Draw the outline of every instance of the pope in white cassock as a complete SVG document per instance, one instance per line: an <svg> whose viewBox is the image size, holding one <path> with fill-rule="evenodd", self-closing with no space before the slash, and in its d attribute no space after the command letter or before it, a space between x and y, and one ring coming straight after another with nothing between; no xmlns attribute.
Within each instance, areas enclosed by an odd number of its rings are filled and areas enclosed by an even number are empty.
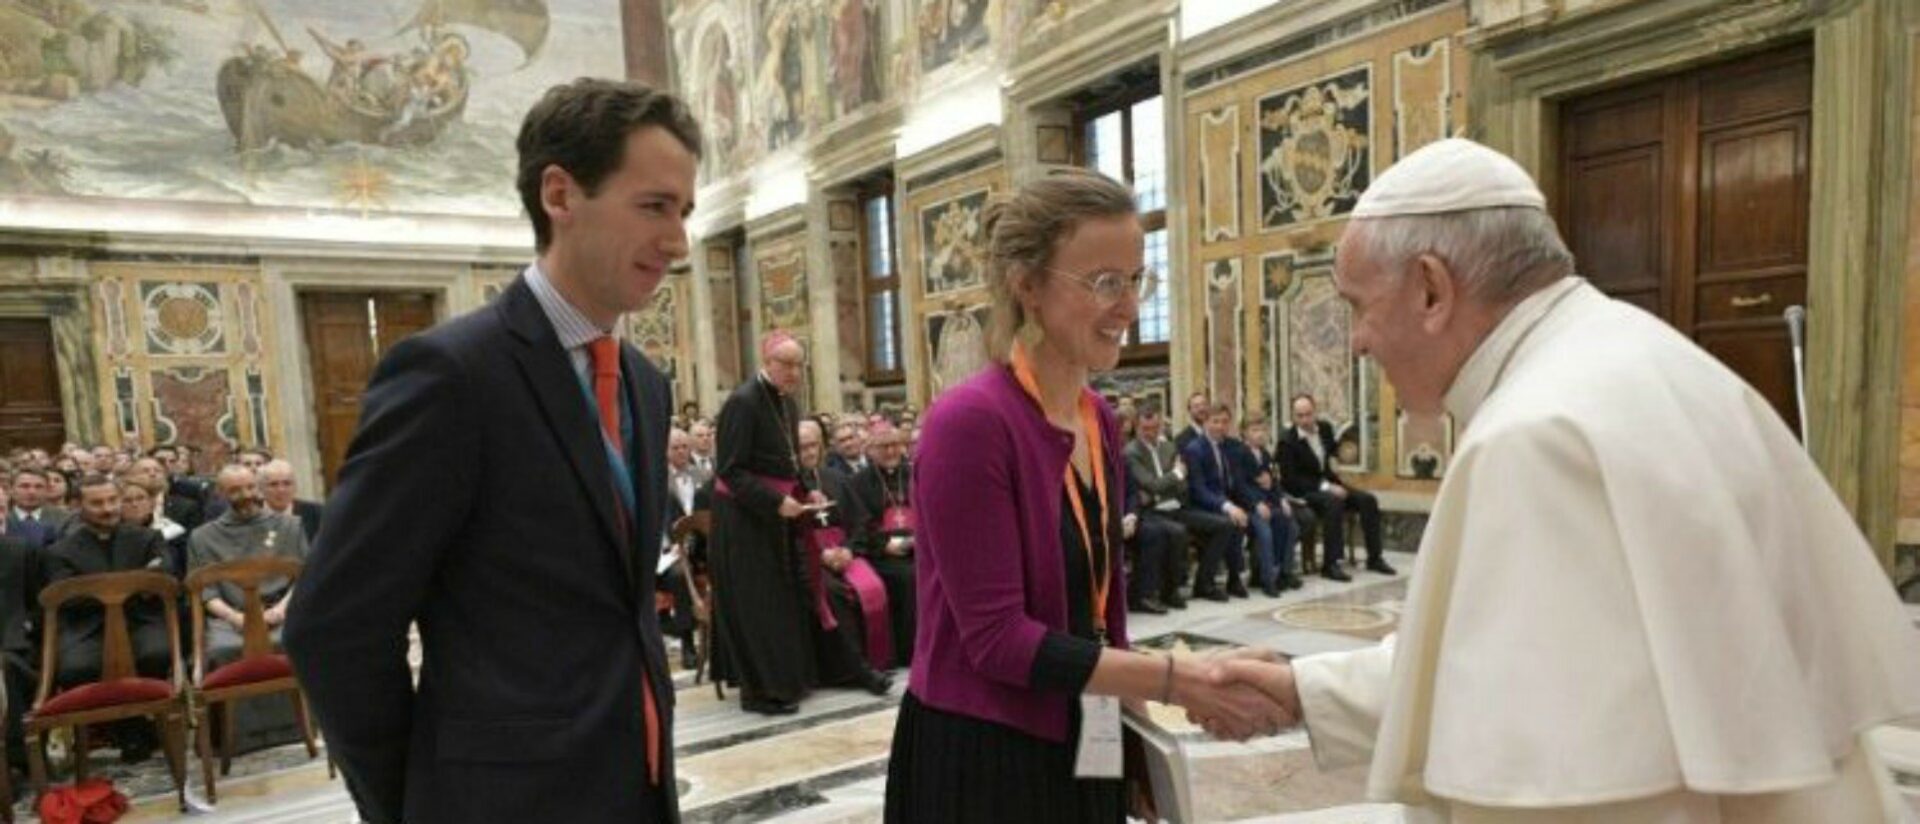
<svg viewBox="0 0 1920 824"><path fill-rule="evenodd" d="M1409 820L1469 822L1866 822L1907 820L1863 733L1879 723L1920 712L1920 643L1861 533L1781 419L1747 384L1668 325L1579 279L1536 185L1514 161L1473 142L1455 139L1428 145L1389 169L1362 195L1338 248L1336 286L1352 307L1354 349L1377 360L1410 411L1451 414L1464 432L1427 523L1398 636L1375 649L1298 658L1288 665L1241 662L1224 665L1217 677L1254 680L1302 718L1323 769L1371 762L1368 796L1410 805Z"/></svg>

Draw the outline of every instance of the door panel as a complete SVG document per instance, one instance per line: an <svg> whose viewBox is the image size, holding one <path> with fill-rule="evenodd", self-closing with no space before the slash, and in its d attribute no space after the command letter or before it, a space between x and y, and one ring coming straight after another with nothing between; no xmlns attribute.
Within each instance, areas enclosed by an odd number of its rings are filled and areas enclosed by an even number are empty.
<svg viewBox="0 0 1920 824"><path fill-rule="evenodd" d="M23 447L56 450L65 438L64 416L61 403L56 359L50 321L44 318L0 319L0 449Z"/></svg>
<svg viewBox="0 0 1920 824"><path fill-rule="evenodd" d="M1812 51L1800 44L1568 101L1562 105L1562 188L1557 213L1582 273L1607 293L1652 311L1691 337L1756 388L1792 426L1798 426L1790 344L1781 313L1806 299Z"/></svg>
<svg viewBox="0 0 1920 824"><path fill-rule="evenodd" d="M334 485L358 425L365 388L381 355L393 344L434 324L434 302L432 294L385 292L311 292L301 297L315 401L315 416L324 481L329 489Z"/></svg>

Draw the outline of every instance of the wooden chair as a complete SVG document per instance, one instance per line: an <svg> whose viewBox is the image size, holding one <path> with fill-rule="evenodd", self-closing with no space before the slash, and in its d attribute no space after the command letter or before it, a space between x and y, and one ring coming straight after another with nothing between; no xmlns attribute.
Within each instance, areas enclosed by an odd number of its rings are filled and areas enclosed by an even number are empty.
<svg viewBox="0 0 1920 824"><path fill-rule="evenodd" d="M167 574L141 570L76 576L51 583L39 595L45 631L38 694L24 724L32 785L38 795L47 789L47 774L44 738L48 729L74 727L75 778L86 778L88 749L87 726L132 718L150 717L161 727L165 753L173 776L180 810L186 812L185 725L188 713L184 698L176 603L181 585ZM101 679L54 693L58 661L60 608L74 600L97 600L105 610ZM140 595L158 597L163 606L171 664L167 680L138 676L125 607L130 598Z"/></svg>
<svg viewBox="0 0 1920 824"><path fill-rule="evenodd" d="M229 773L236 740L235 703L242 698L287 693L311 758L320 756L304 695L286 655L276 650L264 616L266 609L261 588L270 581L296 581L301 571L301 562L284 557L255 557L204 566L188 575L185 584L191 606L194 659L192 683L203 713L196 735L196 746L202 765L208 803L217 803L210 723L216 705L220 708L223 725L220 775ZM202 592L224 582L242 589L244 601L241 657L209 672L206 640L207 612ZM334 775L334 763L328 759L329 775Z"/></svg>
<svg viewBox="0 0 1920 824"><path fill-rule="evenodd" d="M694 675L694 683L698 684L709 675L713 652L713 617L717 608L717 596L707 575L694 572L690 552L684 561L690 577L689 587L695 598L696 633L698 642L698 663ZM689 537L697 535L704 542L708 539L711 529L711 510L698 510L677 520L670 529L670 541L687 548ZM713 683L718 699L725 700L724 686L716 678Z"/></svg>

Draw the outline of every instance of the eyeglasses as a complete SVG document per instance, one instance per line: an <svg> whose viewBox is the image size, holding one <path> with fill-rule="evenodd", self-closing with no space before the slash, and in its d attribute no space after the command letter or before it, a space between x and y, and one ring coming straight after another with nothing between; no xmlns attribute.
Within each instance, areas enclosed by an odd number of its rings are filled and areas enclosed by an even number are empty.
<svg viewBox="0 0 1920 824"><path fill-rule="evenodd" d="M1109 270L1102 271L1089 275L1077 275L1049 267L1047 271L1065 278L1090 290L1094 295L1098 304L1104 309L1114 306L1124 297L1131 294L1141 303L1149 302L1156 294L1160 278L1158 272L1150 267L1144 267L1130 274L1124 274Z"/></svg>

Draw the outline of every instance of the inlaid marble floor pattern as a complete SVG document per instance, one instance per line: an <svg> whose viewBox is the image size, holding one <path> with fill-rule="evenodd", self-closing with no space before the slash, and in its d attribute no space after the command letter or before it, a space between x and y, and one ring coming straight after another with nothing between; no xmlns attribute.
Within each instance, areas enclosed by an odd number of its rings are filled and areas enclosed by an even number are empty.
<svg viewBox="0 0 1920 824"><path fill-rule="evenodd" d="M687 824L772 821L781 824L876 824L881 821L887 752L906 673L900 672L892 695L877 698L858 691L824 690L809 698L794 717L768 718L740 712L734 691L720 701L709 684L695 685L681 672L676 735L682 807ZM1203 647L1221 644L1261 644L1294 655L1353 648L1381 639L1398 621L1413 557L1392 555L1403 574L1395 579L1358 571L1351 585L1313 577L1305 588L1278 600L1259 597L1220 604L1203 601L1165 616L1134 616L1130 628L1136 640L1149 645ZM1363 803L1364 769L1322 773L1314 767L1304 732L1294 732L1247 743L1213 742L1185 733L1198 821L1277 824L1384 824L1403 820L1398 806ZM222 782L220 807L191 817L206 824L345 824L355 819L340 782L328 780L323 766L306 763L240 778L244 765L235 763L235 778ZM139 799L128 822L169 821L179 817L166 795ZM1178 710L1155 715L1178 726Z"/></svg>

